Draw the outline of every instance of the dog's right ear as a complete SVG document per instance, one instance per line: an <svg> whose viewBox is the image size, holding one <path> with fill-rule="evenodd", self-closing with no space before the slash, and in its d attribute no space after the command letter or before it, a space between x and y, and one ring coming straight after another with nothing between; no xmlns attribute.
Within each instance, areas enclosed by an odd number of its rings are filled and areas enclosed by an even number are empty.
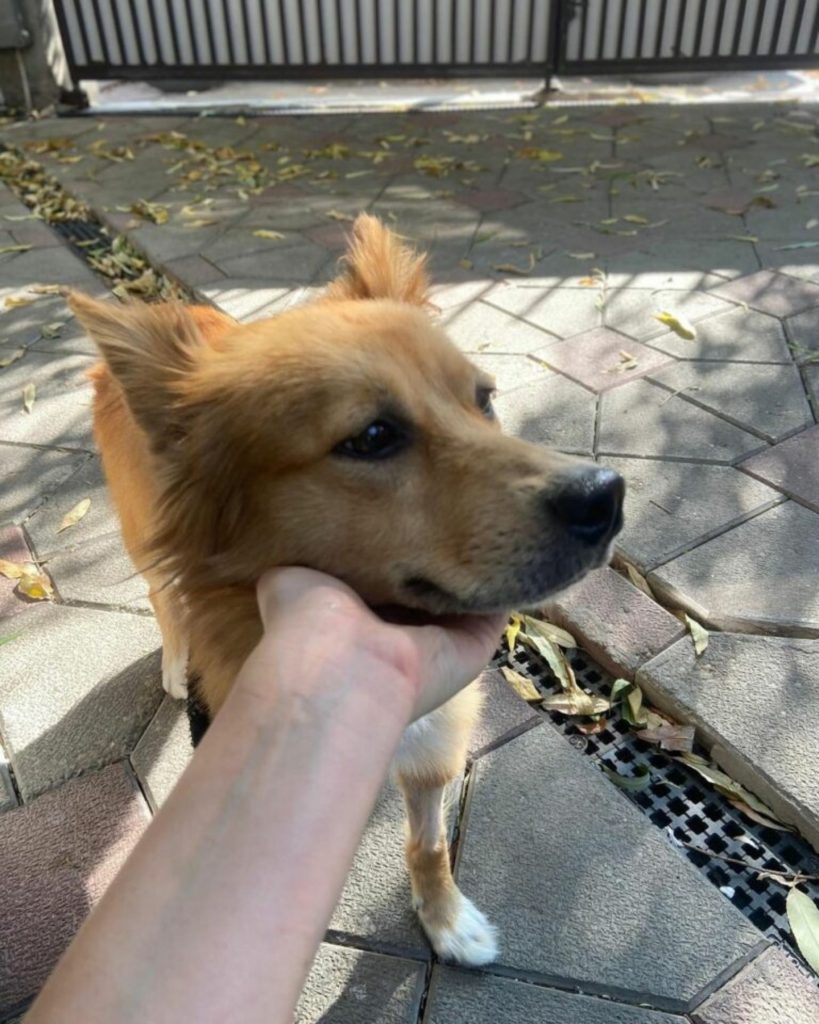
<svg viewBox="0 0 819 1024"><path fill-rule="evenodd" d="M99 301L74 291L68 298L69 306L98 347L112 374L122 388L133 415L148 435L155 449L161 448L182 432L179 385L195 366L203 341L195 320L183 305L172 303L150 305L140 302L122 304L111 301Z"/></svg>

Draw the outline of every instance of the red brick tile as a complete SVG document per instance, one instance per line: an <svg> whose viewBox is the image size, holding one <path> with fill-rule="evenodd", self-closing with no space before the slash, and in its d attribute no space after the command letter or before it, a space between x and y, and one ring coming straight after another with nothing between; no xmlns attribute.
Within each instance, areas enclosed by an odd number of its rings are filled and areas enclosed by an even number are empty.
<svg viewBox="0 0 819 1024"><path fill-rule="evenodd" d="M616 331L606 327L598 327L532 353L532 357L540 360L549 366L595 392L607 391L644 376L674 361L673 357L649 348ZM637 365L631 370L619 370L625 352L634 357Z"/></svg>
<svg viewBox="0 0 819 1024"><path fill-rule="evenodd" d="M117 873L149 821L148 808L123 765L112 765L98 772L88 774L46 794L27 805L0 815L0 934L3 943L0 958L0 1018L37 992L86 916Z"/></svg>
<svg viewBox="0 0 819 1024"><path fill-rule="evenodd" d="M741 463L740 467L751 475L786 493L819 512L819 425L803 431Z"/></svg>
<svg viewBox="0 0 819 1024"><path fill-rule="evenodd" d="M754 309L777 316L788 316L809 308L819 306L819 285L814 284L771 271L762 270L753 274L739 278L711 289L709 294L740 303L744 303Z"/></svg>
<svg viewBox="0 0 819 1024"><path fill-rule="evenodd" d="M582 581L550 604L547 610L548 618L572 632L585 651L604 668L615 675L631 679L639 667L682 636L685 630L678 620L612 569L605 568L591 573Z"/></svg>

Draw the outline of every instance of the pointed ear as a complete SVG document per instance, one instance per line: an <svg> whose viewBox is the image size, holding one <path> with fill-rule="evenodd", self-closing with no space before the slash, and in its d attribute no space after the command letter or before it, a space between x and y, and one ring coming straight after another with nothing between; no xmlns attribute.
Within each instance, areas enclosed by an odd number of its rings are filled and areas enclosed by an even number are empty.
<svg viewBox="0 0 819 1024"><path fill-rule="evenodd" d="M429 281L425 270L426 256L417 254L410 246L406 245L377 218L366 214L360 214L353 225L353 236L347 253L344 258L345 267L343 272L329 287L325 295L329 300L352 299L391 299L425 306L428 302Z"/></svg>
<svg viewBox="0 0 819 1024"><path fill-rule="evenodd" d="M161 449L182 433L179 384L193 369L203 342L195 320L182 305L165 303L153 305L136 302L121 304L111 301L98 301L75 291L69 296L68 305L96 344L113 376L122 388L129 406L139 424L147 433L155 450Z"/></svg>

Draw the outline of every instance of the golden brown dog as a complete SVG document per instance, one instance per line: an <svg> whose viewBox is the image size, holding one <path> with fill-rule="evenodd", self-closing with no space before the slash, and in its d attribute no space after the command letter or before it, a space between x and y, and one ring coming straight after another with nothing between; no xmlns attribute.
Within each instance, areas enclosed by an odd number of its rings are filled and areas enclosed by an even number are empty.
<svg viewBox="0 0 819 1024"><path fill-rule="evenodd" d="M95 368L95 434L128 549L148 581L163 640L163 682L170 694L184 696L187 665L199 675L199 696L211 715L218 711L240 667L261 636L253 584L268 567L290 564L312 567L342 578L370 603L408 606L428 613L477 612L535 605L606 561L621 521L622 481L612 472L503 435L491 410L492 380L473 366L435 324L427 311L428 285L423 261L371 216L357 220L345 270L318 301L247 326L209 308L164 305L116 305L73 294L70 305L99 347L105 361ZM494 929L452 881L442 810L445 786L461 772L480 699L474 686L407 730L394 764L410 818L407 854L415 905L434 949L442 957L473 965L486 963L496 956Z"/></svg>

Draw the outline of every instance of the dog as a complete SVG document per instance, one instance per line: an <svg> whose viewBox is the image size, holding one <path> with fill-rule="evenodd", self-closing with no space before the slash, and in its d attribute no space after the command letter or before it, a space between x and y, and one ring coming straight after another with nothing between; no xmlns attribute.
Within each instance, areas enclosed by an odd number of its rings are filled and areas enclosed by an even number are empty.
<svg viewBox="0 0 819 1024"><path fill-rule="evenodd" d="M403 606L432 616L534 607L610 559L612 540L622 525L623 480L610 470L502 434L492 408L494 382L459 351L431 316L426 261L374 217L360 215L340 272L317 300L247 325L212 308L174 304L115 304L72 293L68 303L102 353L103 362L94 368L94 432L127 549L148 582L163 644L163 685L175 697L184 697L189 671L208 716L215 716L262 631L253 591L258 577L274 565L302 565L340 577L371 605ZM442 801L448 783L461 774L481 698L475 684L406 730L393 765L408 811L407 856L414 906L437 956L468 966L485 965L498 955L495 929L452 880Z"/></svg>

